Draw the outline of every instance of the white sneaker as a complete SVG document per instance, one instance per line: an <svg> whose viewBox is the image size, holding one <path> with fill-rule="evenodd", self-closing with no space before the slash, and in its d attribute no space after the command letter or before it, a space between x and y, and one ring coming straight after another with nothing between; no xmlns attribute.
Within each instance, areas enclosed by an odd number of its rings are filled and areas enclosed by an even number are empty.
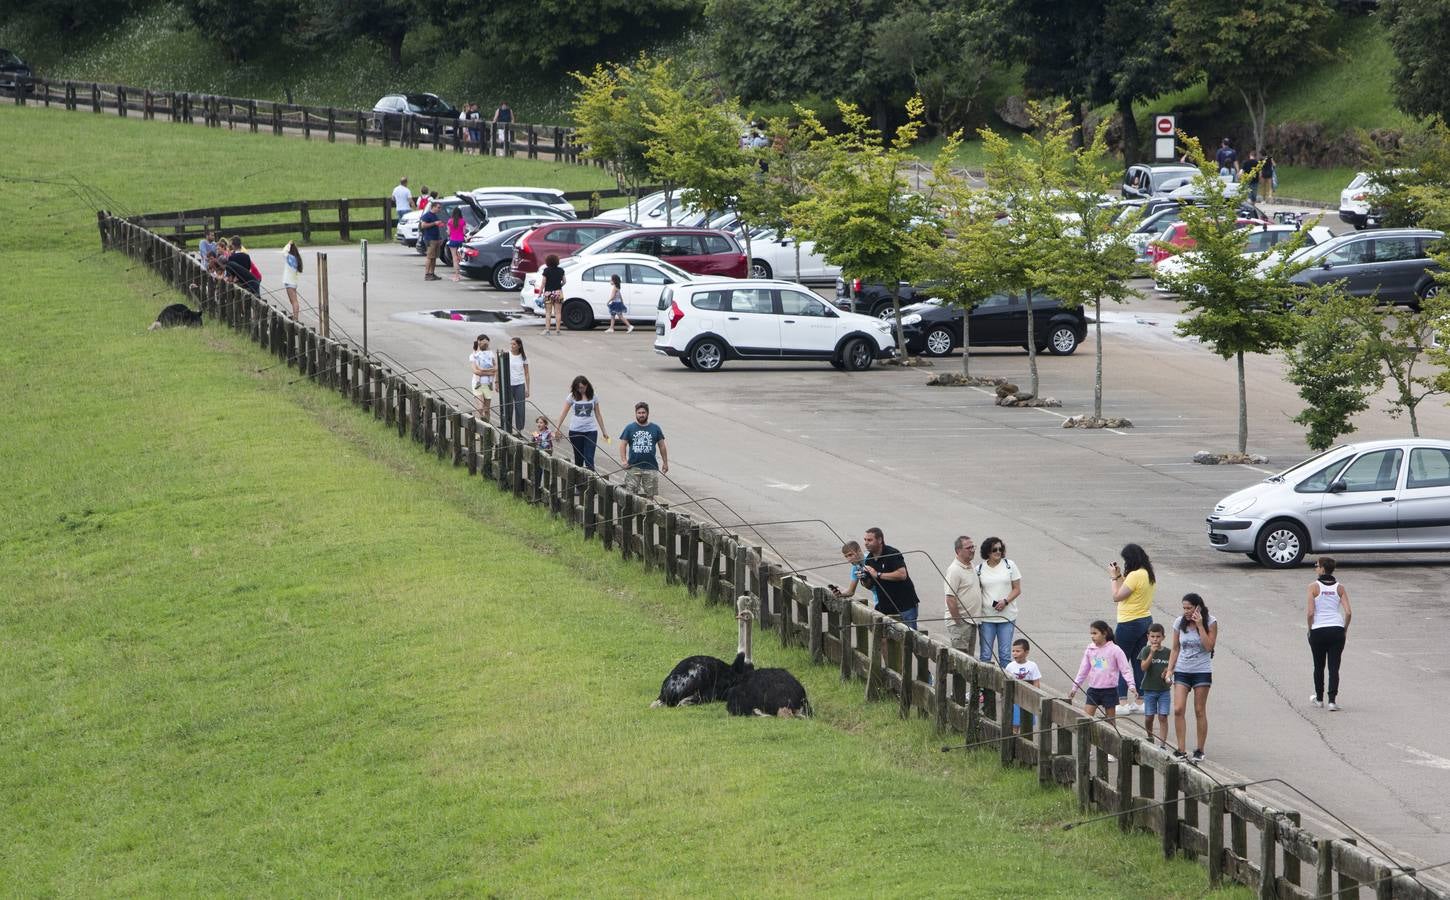
<svg viewBox="0 0 1450 900"><path fill-rule="evenodd" d="M1133 704L1127 704L1121 703L1115 708L1116 715L1131 715L1134 710Z"/></svg>
<svg viewBox="0 0 1450 900"><path fill-rule="evenodd" d="M1324 705L1322 701L1315 695L1311 695L1309 699L1310 705L1316 708L1322 708Z"/></svg>
<svg viewBox="0 0 1450 900"><path fill-rule="evenodd" d="M628 333L632 333L635 329L635 327L633 324L629 324L627 330Z"/></svg>
<svg viewBox="0 0 1450 900"><path fill-rule="evenodd" d="M1331 701L1327 705L1328 711L1339 711L1340 707L1335 702Z"/></svg>

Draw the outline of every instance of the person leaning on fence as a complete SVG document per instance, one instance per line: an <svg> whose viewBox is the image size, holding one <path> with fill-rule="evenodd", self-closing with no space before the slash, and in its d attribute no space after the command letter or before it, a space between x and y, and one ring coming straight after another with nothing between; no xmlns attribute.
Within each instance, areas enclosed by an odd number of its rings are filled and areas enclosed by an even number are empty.
<svg viewBox="0 0 1450 900"><path fill-rule="evenodd" d="M203 237L198 243L198 257L204 269L211 271L211 259L217 254L218 248L214 238L214 231L209 228L204 231Z"/></svg>
<svg viewBox="0 0 1450 900"><path fill-rule="evenodd" d="M240 236L232 236L230 240L231 250L226 262L226 273L228 277L249 292L260 297L260 274L250 256L245 250Z"/></svg>
<svg viewBox="0 0 1450 900"><path fill-rule="evenodd" d="M573 450L573 464L591 470L595 470L595 454L601 435L608 434L602 418L602 408L589 379L580 373L571 383L570 392L558 418L558 426L555 437L567 436Z"/></svg>
<svg viewBox="0 0 1450 900"><path fill-rule="evenodd" d="M842 545L841 550L843 557L849 566L850 579L848 589L844 591L834 584L828 586L836 599L852 599L861 579L864 556L860 543L856 541L847 541Z"/></svg>
<svg viewBox="0 0 1450 900"><path fill-rule="evenodd" d="M946 570L944 587L946 608L949 619L947 629L953 647L969 655L975 654L978 624L983 612L983 604L981 586L974 563L976 547L970 536L963 535L956 538L954 545L954 558Z"/></svg>
<svg viewBox="0 0 1450 900"><path fill-rule="evenodd" d="M668 453L664 435L659 426L649 421L649 406L645 401L635 403L635 420L623 430L620 436L620 461L626 472L624 483L627 490L648 497L654 497L658 491L658 476L660 472L668 473Z"/></svg>
<svg viewBox="0 0 1450 900"><path fill-rule="evenodd" d="M1090 642L1085 649L1080 667L1067 698L1071 702L1080 686L1086 685L1084 712L1093 717L1100 708L1108 719L1115 719L1117 704L1117 684L1120 676L1129 679L1131 688L1137 693L1137 685L1132 681L1133 673L1126 656L1115 642L1113 629L1104 620L1096 620L1090 624Z"/></svg>
<svg viewBox="0 0 1450 900"><path fill-rule="evenodd" d="M506 101L501 101L495 112L491 121L491 125L494 129L499 155L507 155L507 143L509 139L509 129L513 120L513 112Z"/></svg>
<svg viewBox="0 0 1450 900"><path fill-rule="evenodd" d="M508 393L500 395L502 418L502 424L505 430L514 433L522 433L524 428L526 400L531 396L531 374L522 339L514 336L510 341L509 351L499 366L507 365L509 377Z"/></svg>
<svg viewBox="0 0 1450 900"><path fill-rule="evenodd" d="M878 526L867 529L863 541L868 555L862 565L861 584L876 590L876 611L898 619L914 630L918 620L919 601L902 553L884 542L884 534Z"/></svg>
<svg viewBox="0 0 1450 900"><path fill-rule="evenodd" d="M392 190L392 196L397 223L401 223L402 217L408 212L412 210L412 195L408 185L408 179L405 175L400 180L398 185Z"/></svg>

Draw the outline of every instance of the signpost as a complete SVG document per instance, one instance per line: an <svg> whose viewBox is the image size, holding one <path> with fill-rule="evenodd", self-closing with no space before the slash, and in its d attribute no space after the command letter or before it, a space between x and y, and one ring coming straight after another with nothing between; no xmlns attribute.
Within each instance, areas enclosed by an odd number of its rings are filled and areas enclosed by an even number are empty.
<svg viewBox="0 0 1450 900"><path fill-rule="evenodd" d="M364 356L368 356L368 314L367 295L368 273L368 242L365 238L360 241L361 256L362 306L362 339Z"/></svg>
<svg viewBox="0 0 1450 900"><path fill-rule="evenodd" d="M1155 114L1153 118L1155 159L1161 161L1173 161L1176 157L1175 150L1176 118L1173 114Z"/></svg>

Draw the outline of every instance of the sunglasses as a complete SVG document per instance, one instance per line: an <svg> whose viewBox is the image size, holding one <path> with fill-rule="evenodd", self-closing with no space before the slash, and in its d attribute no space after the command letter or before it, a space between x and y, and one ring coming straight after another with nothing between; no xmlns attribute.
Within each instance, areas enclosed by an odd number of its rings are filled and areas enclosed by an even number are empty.
<svg viewBox="0 0 1450 900"><path fill-rule="evenodd" d="M995 553L1005 553L1005 546L998 545L988 550L988 554Z"/></svg>

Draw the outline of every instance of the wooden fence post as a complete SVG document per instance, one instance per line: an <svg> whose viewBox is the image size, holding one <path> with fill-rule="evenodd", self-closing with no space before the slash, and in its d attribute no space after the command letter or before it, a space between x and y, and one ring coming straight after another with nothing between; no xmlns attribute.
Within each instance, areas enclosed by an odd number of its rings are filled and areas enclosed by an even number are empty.
<svg viewBox="0 0 1450 900"><path fill-rule="evenodd" d="M1223 820L1227 804L1227 793L1225 788L1218 787L1210 795L1208 805L1208 856L1207 863L1210 885L1216 889L1222 883L1224 859L1224 827Z"/></svg>
<svg viewBox="0 0 1450 900"><path fill-rule="evenodd" d="M1051 785L1053 778L1053 755L1052 751L1053 723L1057 716L1058 705L1052 700L1043 700L1040 705L1040 712L1035 725L1038 732L1036 739L1038 755L1038 774L1039 784L1043 786Z"/></svg>
<svg viewBox="0 0 1450 900"><path fill-rule="evenodd" d="M813 664L820 664L824 661L825 655L823 623L825 589L813 588L811 592L808 608L809 626L809 650ZM794 592L799 589L808 588L804 582L795 581L796 587L792 588L789 602L793 602Z"/></svg>
<svg viewBox="0 0 1450 900"><path fill-rule="evenodd" d="M1178 834L1179 828L1178 799L1181 776L1181 764L1175 761L1170 763L1164 772L1164 798L1161 806L1163 813L1162 849L1166 859L1172 859L1179 845Z"/></svg>
<svg viewBox="0 0 1450 900"><path fill-rule="evenodd" d="M248 124L250 133L258 133L257 110L257 105L255 100L248 100Z"/></svg>
<svg viewBox="0 0 1450 900"><path fill-rule="evenodd" d="M1123 737L1119 756L1116 782L1117 802L1119 817L1118 822L1120 830L1126 833L1132 830L1134 799L1132 788L1133 767L1138 761L1139 740L1135 738Z"/></svg>
<svg viewBox="0 0 1450 900"><path fill-rule="evenodd" d="M328 107L327 121L328 139L328 143L335 143L337 130L336 111L334 107Z"/></svg>
<svg viewBox="0 0 1450 900"><path fill-rule="evenodd" d="M841 610L840 616L841 620L839 639L841 644L841 653L839 663L839 677L842 682L850 681L853 673L856 631L851 619L850 601L839 601Z"/></svg>
<svg viewBox="0 0 1450 900"><path fill-rule="evenodd" d="M999 755L1001 766L1009 766L1015 758L1015 746L1016 740L1013 736L1012 718L1017 686L1016 678L1005 678L1002 690L999 692L997 715L999 726Z"/></svg>
<svg viewBox="0 0 1450 900"><path fill-rule="evenodd" d="M1301 872L1300 860L1290 852L1285 851L1283 865L1283 875L1285 879L1296 886L1300 884ZM1285 811L1283 814L1286 819L1297 828L1301 824L1302 818L1300 813L1296 811Z"/></svg>
<svg viewBox="0 0 1450 900"><path fill-rule="evenodd" d="M311 243L311 234L310 211L308 202L304 200L299 202L300 222L300 227L302 238L304 243Z"/></svg>
<svg viewBox="0 0 1450 900"><path fill-rule="evenodd" d="M865 693L866 701L872 701L878 699L883 690L884 667L883 662L884 647L886 635L886 626L884 620L878 620L873 624L868 652L869 659Z"/></svg>
<svg viewBox="0 0 1450 900"><path fill-rule="evenodd" d="M1079 810L1086 811L1090 808L1092 799L1091 768L1092 749L1091 742L1091 728L1092 720L1085 717L1080 717L1074 727L1075 786Z"/></svg>
<svg viewBox="0 0 1450 900"><path fill-rule="evenodd" d="M351 242L350 229L350 201L346 198L341 198L338 202L338 217L339 237L342 242L347 243Z"/></svg>
<svg viewBox="0 0 1450 900"><path fill-rule="evenodd" d="M283 136L283 126L281 105L274 102L272 106L272 127L273 135L278 137Z"/></svg>
<svg viewBox="0 0 1450 900"><path fill-rule="evenodd" d="M1342 900L1350 900L1350 898L1359 898L1359 881L1353 877L1345 874L1341 871L1338 877L1338 887ZM1341 838L1338 843L1353 846L1357 845L1357 838ZM1334 853L1337 857L1339 850L1337 846Z"/></svg>
<svg viewBox="0 0 1450 900"><path fill-rule="evenodd" d="M1257 891L1260 900L1277 900L1278 895L1276 881L1278 814L1276 810L1265 808L1264 819L1260 829L1260 875Z"/></svg>

